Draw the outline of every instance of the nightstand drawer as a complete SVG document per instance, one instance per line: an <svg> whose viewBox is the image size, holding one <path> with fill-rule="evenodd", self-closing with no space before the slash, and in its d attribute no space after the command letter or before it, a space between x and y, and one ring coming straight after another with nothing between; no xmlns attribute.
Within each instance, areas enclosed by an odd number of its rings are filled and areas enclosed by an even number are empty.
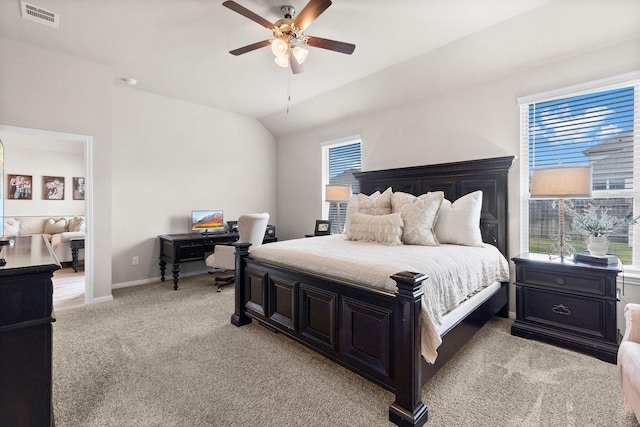
<svg viewBox="0 0 640 427"><path fill-rule="evenodd" d="M534 267L521 265L518 269L517 274L518 281L530 285L544 286L558 290L571 291L575 291L584 294L591 294L599 296L615 296L615 288L606 276L578 274L575 273L576 269L572 269L573 273L566 271L555 271L539 269Z"/></svg>
<svg viewBox="0 0 640 427"><path fill-rule="evenodd" d="M551 292L535 288L519 287L517 293L519 303L518 310L518 319L526 322L569 332L573 335L578 335L605 340L617 344L616 327L615 323L609 322L605 319L615 319L616 302L612 301Z"/></svg>

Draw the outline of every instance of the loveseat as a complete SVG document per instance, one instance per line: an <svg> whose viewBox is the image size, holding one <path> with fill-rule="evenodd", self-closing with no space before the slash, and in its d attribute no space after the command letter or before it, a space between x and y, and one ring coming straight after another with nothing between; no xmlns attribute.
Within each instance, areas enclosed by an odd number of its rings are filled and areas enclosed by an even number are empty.
<svg viewBox="0 0 640 427"><path fill-rule="evenodd" d="M3 234L7 237L22 235L35 235L40 234L45 235L50 242L55 255L60 263L72 261L72 257L69 238L85 238L85 220L84 216L71 216L59 217L37 216L18 216L16 217L4 217L4 225ZM84 259L84 251L80 251L78 257L80 260Z"/></svg>

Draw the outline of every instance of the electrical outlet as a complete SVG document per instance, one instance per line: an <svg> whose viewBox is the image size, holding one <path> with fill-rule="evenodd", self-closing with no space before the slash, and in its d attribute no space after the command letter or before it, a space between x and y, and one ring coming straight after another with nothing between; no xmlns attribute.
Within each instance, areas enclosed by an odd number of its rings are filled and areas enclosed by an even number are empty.
<svg viewBox="0 0 640 427"><path fill-rule="evenodd" d="M132 256L132 265L137 265L139 264L139 260L138 256L134 256L133 258Z"/></svg>

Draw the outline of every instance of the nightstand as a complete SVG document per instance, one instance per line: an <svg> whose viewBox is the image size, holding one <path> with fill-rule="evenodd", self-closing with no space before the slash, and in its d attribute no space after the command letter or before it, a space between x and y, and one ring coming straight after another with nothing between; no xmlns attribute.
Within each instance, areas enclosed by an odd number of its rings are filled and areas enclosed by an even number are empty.
<svg viewBox="0 0 640 427"><path fill-rule="evenodd" d="M524 253L512 259L515 263L516 277L516 319L511 328L512 335L527 338L533 338L594 356L607 362L616 363L619 338L616 316L616 307L618 300L618 291L616 285L617 275L622 271L620 263L613 265L597 265L556 259L550 260L547 255Z"/></svg>

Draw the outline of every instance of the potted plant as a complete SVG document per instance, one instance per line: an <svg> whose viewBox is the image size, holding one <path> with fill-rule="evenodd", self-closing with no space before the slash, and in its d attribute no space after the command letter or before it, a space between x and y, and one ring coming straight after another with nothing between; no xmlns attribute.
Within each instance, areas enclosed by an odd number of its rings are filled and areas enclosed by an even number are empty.
<svg viewBox="0 0 640 427"><path fill-rule="evenodd" d="M640 216L634 217L617 218L607 213L610 209L606 207L599 207L589 204L588 208L582 213L578 213L569 207L568 211L573 217L573 228L587 236L586 243L590 254L596 256L602 256L606 255L609 244L607 237L616 229L625 225L635 225L640 217Z"/></svg>

